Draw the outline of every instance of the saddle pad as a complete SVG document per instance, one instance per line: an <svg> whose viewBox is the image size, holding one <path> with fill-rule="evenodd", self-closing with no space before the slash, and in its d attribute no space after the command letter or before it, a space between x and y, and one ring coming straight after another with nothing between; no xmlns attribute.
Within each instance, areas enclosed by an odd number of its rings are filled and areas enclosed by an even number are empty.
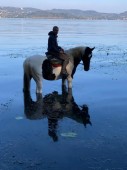
<svg viewBox="0 0 127 170"><path fill-rule="evenodd" d="M55 63L51 63L52 67L61 67L63 65L61 64L57 63L59 64Z"/></svg>

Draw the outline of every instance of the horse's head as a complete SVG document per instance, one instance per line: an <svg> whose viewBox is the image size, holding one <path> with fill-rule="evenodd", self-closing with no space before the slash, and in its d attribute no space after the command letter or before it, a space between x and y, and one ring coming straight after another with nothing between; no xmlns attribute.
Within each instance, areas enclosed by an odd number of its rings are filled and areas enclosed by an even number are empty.
<svg viewBox="0 0 127 170"><path fill-rule="evenodd" d="M84 70L87 71L90 69L90 61L92 57L92 51L93 51L95 47L92 48L86 47L84 51L83 50L82 59L84 67Z"/></svg>

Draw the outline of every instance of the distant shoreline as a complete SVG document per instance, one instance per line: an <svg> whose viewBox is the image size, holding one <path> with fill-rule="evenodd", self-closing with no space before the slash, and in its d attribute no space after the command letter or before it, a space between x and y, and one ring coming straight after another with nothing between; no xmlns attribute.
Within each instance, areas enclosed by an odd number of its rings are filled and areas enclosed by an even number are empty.
<svg viewBox="0 0 127 170"><path fill-rule="evenodd" d="M91 10L84 10L86 11L75 9L60 9L44 10L33 8L26 8L8 7L0 7L0 18L25 18L42 19L75 19L92 20L127 20L127 11L117 14L119 13L103 13Z"/></svg>

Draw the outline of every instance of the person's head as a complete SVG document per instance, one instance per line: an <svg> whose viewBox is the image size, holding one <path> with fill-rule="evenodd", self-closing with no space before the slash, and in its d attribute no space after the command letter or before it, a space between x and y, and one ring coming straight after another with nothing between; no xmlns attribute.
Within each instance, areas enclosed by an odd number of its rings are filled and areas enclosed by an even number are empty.
<svg viewBox="0 0 127 170"><path fill-rule="evenodd" d="M54 26L53 29L54 34L56 34L57 35L59 30L58 26Z"/></svg>

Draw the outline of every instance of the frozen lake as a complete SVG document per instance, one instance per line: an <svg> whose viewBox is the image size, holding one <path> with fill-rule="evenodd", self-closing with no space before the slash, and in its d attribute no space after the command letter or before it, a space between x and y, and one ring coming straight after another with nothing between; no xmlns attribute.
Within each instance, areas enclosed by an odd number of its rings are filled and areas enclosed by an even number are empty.
<svg viewBox="0 0 127 170"><path fill-rule="evenodd" d="M103 47L107 48L112 46L124 49L126 48L127 40L127 22L125 21L95 21L73 20L56 20L30 19L0 19L0 52L0 56L17 54L24 56L33 54L34 53L42 53L46 51L47 47L47 43L48 33L52 28L53 25L57 25L60 27L59 38L58 40L60 45L64 47L65 49L70 47L82 45L95 46L98 48Z"/></svg>
<svg viewBox="0 0 127 170"><path fill-rule="evenodd" d="M73 20L16 19L0 19L0 86L1 90L0 103L0 170L26 170L24 169L33 170L79 170L127 170L127 136L126 132L127 126L127 62L127 21L95 21ZM44 80L43 85L43 93L36 102L35 88L35 84L32 80L31 92L31 96L23 96L22 88L23 84L23 62L28 56L36 54L45 54L47 46L48 33L54 25L58 25L60 29L58 41L60 46L66 49L77 46L84 46L95 47L92 58L90 71L84 72L81 64L77 70L73 82L73 87L72 92L66 93L62 96L61 81L48 81ZM85 114L81 115L82 106L85 106ZM49 108L49 114L46 115L44 108Z"/></svg>

